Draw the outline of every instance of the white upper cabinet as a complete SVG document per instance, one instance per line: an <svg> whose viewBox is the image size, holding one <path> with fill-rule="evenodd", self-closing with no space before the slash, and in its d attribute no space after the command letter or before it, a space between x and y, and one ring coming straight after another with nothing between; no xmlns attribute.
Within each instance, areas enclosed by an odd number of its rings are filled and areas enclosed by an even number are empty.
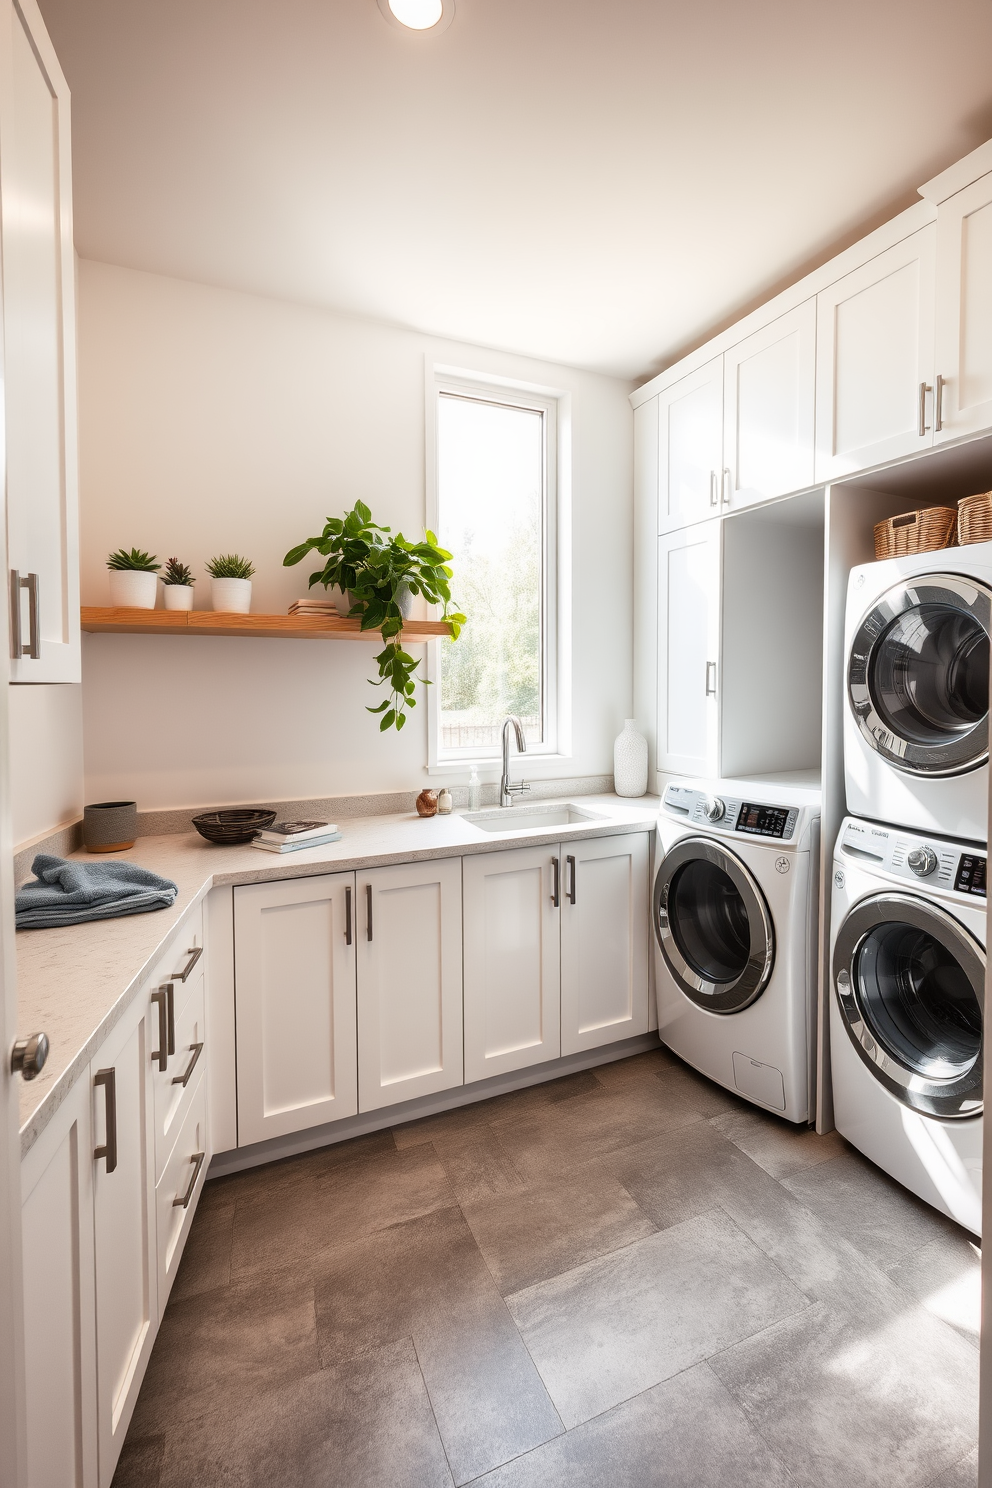
<svg viewBox="0 0 992 1488"><path fill-rule="evenodd" d="M649 837L644 832L562 844L561 925L561 1052L565 1056L648 1031Z"/></svg>
<svg viewBox="0 0 992 1488"><path fill-rule="evenodd" d="M931 223L850 273L817 296L816 481L835 479L930 447L933 437L934 297L936 225Z"/></svg>
<svg viewBox="0 0 992 1488"><path fill-rule="evenodd" d="M659 533L677 530L716 514L719 510L723 463L723 359L721 355L661 392L658 399L659 469Z"/></svg>
<svg viewBox="0 0 992 1488"><path fill-rule="evenodd" d="M716 520L659 538L659 605L658 770L681 774L718 774L721 579L722 524Z"/></svg>
<svg viewBox="0 0 992 1488"><path fill-rule="evenodd" d="M936 268L937 299L935 443L992 428L992 174L988 174L938 205Z"/></svg>
<svg viewBox="0 0 992 1488"><path fill-rule="evenodd" d="M11 626L12 680L22 682L71 682L80 680L74 292L71 192L69 92L34 0L13 4L0 4L0 217L2 221L3 347L5 389L7 525Z"/></svg>
<svg viewBox="0 0 992 1488"><path fill-rule="evenodd" d="M725 468L721 483L721 506L735 509L807 488L814 483L814 447L816 303L812 298L745 339L724 354L724 414L723 457Z"/></svg>

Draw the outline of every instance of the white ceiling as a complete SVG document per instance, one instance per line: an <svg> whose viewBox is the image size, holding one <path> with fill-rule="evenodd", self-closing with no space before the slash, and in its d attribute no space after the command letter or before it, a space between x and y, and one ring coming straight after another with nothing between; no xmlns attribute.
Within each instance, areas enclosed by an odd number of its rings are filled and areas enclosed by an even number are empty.
<svg viewBox="0 0 992 1488"><path fill-rule="evenodd" d="M349 311L444 335L636 378L652 373L735 315L913 200L917 185L992 135L992 7L987 0L487 0L458 0L454 22L440 35L405 33L385 23L374 0L40 0L73 94L76 243L84 257Z"/></svg>

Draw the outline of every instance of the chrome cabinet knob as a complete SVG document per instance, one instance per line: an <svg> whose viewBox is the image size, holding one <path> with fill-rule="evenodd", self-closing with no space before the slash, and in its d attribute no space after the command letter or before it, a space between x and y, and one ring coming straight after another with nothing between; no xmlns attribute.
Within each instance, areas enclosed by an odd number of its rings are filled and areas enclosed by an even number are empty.
<svg viewBox="0 0 992 1488"><path fill-rule="evenodd" d="M26 1081L33 1080L42 1070L47 1060L50 1047L46 1033L36 1033L14 1043L11 1054L11 1073L20 1073Z"/></svg>
<svg viewBox="0 0 992 1488"><path fill-rule="evenodd" d="M924 845L909 852L907 859L908 865L913 873L922 879L930 875L937 869L937 858L935 852L928 846Z"/></svg>
<svg viewBox="0 0 992 1488"><path fill-rule="evenodd" d="M710 822L718 822L724 817L726 810L725 804L721 798L713 796L708 796L704 799L703 808L703 813Z"/></svg>

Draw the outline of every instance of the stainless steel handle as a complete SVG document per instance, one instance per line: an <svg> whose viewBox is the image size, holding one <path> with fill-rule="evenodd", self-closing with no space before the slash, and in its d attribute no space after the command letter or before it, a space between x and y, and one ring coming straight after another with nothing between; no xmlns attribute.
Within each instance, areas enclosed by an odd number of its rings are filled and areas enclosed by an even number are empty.
<svg viewBox="0 0 992 1488"><path fill-rule="evenodd" d="M367 906L367 939L370 943L373 939L373 889L371 883L366 884Z"/></svg>
<svg viewBox="0 0 992 1488"><path fill-rule="evenodd" d="M935 380L934 421L934 428L935 432L941 431L943 426L942 404L943 400L943 393L945 382L944 376L938 375Z"/></svg>
<svg viewBox="0 0 992 1488"><path fill-rule="evenodd" d="M560 861L557 856L553 856L551 860L553 873L553 882L552 903L555 908L560 907Z"/></svg>
<svg viewBox="0 0 992 1488"><path fill-rule="evenodd" d="M40 617L40 596L39 577L37 573L30 573L23 579L18 570L10 570L10 632L11 654L15 660L27 655L35 660L41 658ZM23 645L21 606L21 592L27 588L29 597L29 645Z"/></svg>
<svg viewBox="0 0 992 1488"><path fill-rule="evenodd" d="M918 437L923 437L930 427L926 422L926 397L932 390L932 386L924 381L919 384L918 403Z"/></svg>
<svg viewBox="0 0 992 1488"><path fill-rule="evenodd" d="M190 1045L192 1053L192 1058L185 1072L181 1075L173 1077L172 1084L177 1084L186 1087L198 1061L203 1048L203 1041Z"/></svg>
<svg viewBox="0 0 992 1488"><path fill-rule="evenodd" d="M190 974L203 953L203 947L195 946L187 949L187 954L190 958L183 971L174 973L172 979L185 983Z"/></svg>
<svg viewBox="0 0 992 1488"><path fill-rule="evenodd" d="M714 661L706 661L705 696L716 695L716 685L717 663Z"/></svg>
<svg viewBox="0 0 992 1488"><path fill-rule="evenodd" d="M170 981L166 987L167 1023L168 1027L167 1050L169 1058L176 1053L175 1034L175 1001L174 984Z"/></svg>
<svg viewBox="0 0 992 1488"><path fill-rule="evenodd" d="M349 885L345 890L346 920L346 927L345 931L346 945L350 946L353 940L352 921L352 890Z"/></svg>
<svg viewBox="0 0 992 1488"><path fill-rule="evenodd" d="M730 468L724 468L721 477L721 504L730 505L732 492L732 474Z"/></svg>
<svg viewBox="0 0 992 1488"><path fill-rule="evenodd" d="M569 885L567 895L571 904L574 906L576 902L576 860L574 856L568 855L565 860L569 870Z"/></svg>
<svg viewBox="0 0 992 1488"><path fill-rule="evenodd" d="M717 472L711 469L710 476L710 507L716 507L719 503L719 498L717 486Z"/></svg>
<svg viewBox="0 0 992 1488"><path fill-rule="evenodd" d="M152 1051L151 1060L158 1063L159 1072L166 1072L169 1053L168 1018L168 1007L170 983L169 987L161 987L151 994L150 1002L158 1007L158 1049Z"/></svg>
<svg viewBox="0 0 992 1488"><path fill-rule="evenodd" d="M194 1165L194 1170L184 1196L173 1199L173 1207L187 1208L190 1202L205 1159L205 1152L191 1154L190 1162Z"/></svg>
<svg viewBox="0 0 992 1488"><path fill-rule="evenodd" d="M104 1144L94 1148L94 1160L106 1159L106 1173L111 1174L116 1170L118 1158L117 1143L116 1082L116 1072L114 1068L99 1070L94 1077L94 1087L103 1085L105 1092L106 1139Z"/></svg>
<svg viewBox="0 0 992 1488"><path fill-rule="evenodd" d="M31 1081L40 1073L46 1063L50 1047L46 1033L37 1033L15 1041L11 1052L10 1063L11 1073L21 1075L25 1081Z"/></svg>

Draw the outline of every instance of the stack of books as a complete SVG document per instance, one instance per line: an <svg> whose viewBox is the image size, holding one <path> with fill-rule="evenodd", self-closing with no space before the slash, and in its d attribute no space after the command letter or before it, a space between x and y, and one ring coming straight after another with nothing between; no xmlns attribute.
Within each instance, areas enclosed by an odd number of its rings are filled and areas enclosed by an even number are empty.
<svg viewBox="0 0 992 1488"><path fill-rule="evenodd" d="M275 824L257 834L251 843L253 847L276 853L286 853L323 845L340 839L342 835L336 825L321 821L282 821Z"/></svg>
<svg viewBox="0 0 992 1488"><path fill-rule="evenodd" d="M288 611L289 615L316 616L337 616L339 612L336 601L326 598L306 597L292 601Z"/></svg>

